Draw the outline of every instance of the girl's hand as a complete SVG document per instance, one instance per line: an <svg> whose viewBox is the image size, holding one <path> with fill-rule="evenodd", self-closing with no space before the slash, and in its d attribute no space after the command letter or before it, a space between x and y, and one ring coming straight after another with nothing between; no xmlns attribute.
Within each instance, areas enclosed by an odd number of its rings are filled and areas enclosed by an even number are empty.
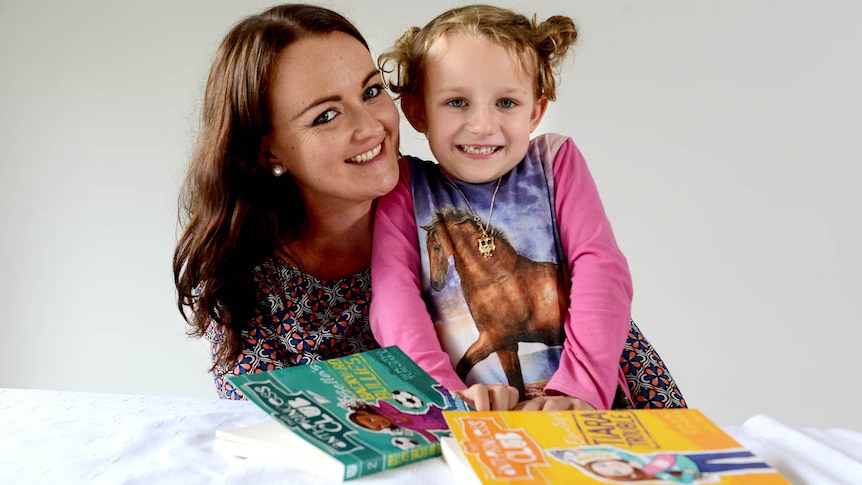
<svg viewBox="0 0 862 485"><path fill-rule="evenodd" d="M556 396L543 396L518 403L514 408L515 410L534 411L571 410L595 410L595 408L587 402L577 398L561 395Z"/></svg>
<svg viewBox="0 0 862 485"><path fill-rule="evenodd" d="M518 402L518 390L514 387L502 384L492 384L488 385L480 384L475 384L464 390L451 392L455 395L466 401L471 407L477 411L501 410L502 411L512 410Z"/></svg>

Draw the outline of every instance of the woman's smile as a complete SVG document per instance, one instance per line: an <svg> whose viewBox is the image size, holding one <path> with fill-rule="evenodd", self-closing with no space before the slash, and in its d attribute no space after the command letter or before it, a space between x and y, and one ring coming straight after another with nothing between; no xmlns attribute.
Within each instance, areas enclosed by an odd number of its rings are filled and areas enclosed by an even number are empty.
<svg viewBox="0 0 862 485"><path fill-rule="evenodd" d="M383 142L372 148L372 149L354 157L345 160L349 163L359 163L359 164L367 162L373 159L378 155L379 155L383 148Z"/></svg>

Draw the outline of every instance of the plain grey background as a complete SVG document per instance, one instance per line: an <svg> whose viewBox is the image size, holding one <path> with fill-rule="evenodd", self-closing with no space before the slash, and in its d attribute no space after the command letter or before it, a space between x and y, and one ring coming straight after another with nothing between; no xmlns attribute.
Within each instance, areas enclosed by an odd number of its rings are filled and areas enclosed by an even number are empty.
<svg viewBox="0 0 862 485"><path fill-rule="evenodd" d="M692 406L701 408L722 425L735 425L760 412L794 426L862 428L862 417L857 411L862 392L855 381L862 325L860 156L857 147L862 131L862 70L860 61L862 4L855 1L555 0L494 2L541 18L562 13L575 18L583 35L563 73L560 93L537 132L554 131L572 136L586 156L635 279L634 317L664 356ZM117 2L110 0L0 0L0 382L0 386L164 395L215 396L205 343L188 339L174 300L170 262L177 235L176 196L194 140L205 76L217 44L233 23L274 3L259 1L210 0ZM356 22L378 55L409 25L421 25L456 2L326 1ZM423 139L404 125L403 151L427 156Z"/></svg>

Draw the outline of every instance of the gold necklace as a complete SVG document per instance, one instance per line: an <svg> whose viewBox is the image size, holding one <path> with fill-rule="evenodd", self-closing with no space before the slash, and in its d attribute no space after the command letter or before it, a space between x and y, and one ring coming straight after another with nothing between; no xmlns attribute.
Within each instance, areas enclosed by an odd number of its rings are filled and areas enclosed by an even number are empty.
<svg viewBox="0 0 862 485"><path fill-rule="evenodd" d="M497 181L492 197L489 209L488 222L483 225L482 221L474 209L466 196L459 186L450 178L445 176L449 183L455 188L465 201L472 215L473 220L477 223L482 233L477 239L478 249L479 253L486 259L491 257L496 248L494 238L489 233L495 200L499 188L501 184L502 175Z"/></svg>

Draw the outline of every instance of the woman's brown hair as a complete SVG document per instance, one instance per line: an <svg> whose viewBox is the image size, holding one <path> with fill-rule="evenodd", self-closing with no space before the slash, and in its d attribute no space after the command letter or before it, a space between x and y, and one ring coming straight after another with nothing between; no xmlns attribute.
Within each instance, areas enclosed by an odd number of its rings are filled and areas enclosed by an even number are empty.
<svg viewBox="0 0 862 485"><path fill-rule="evenodd" d="M340 32L350 35L367 47L367 43L352 23L336 12L312 5L289 4L275 7L242 20L229 31L217 50L206 83L199 134L179 200L179 220L184 229L174 253L173 268L179 310L189 325L188 335L200 337L205 335L211 320L224 326L224 339L213 364L234 362L241 352L241 329L245 319L251 316L256 300L250 277L253 267L295 238L306 213L296 184L288 173L276 179L260 161L262 138L271 132L269 90L276 57L284 48L302 38Z"/></svg>

